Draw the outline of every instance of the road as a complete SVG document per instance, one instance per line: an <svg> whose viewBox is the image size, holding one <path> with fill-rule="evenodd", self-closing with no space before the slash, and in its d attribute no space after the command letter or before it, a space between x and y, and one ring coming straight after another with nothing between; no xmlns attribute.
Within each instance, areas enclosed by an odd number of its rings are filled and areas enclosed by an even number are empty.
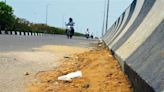
<svg viewBox="0 0 164 92"><path fill-rule="evenodd" d="M48 36L27 36L11 35L0 35L0 52L9 51L19 51L30 50L32 48L39 47L45 45L62 45L71 46L86 47L90 47L91 45L91 43L95 43L98 41L96 40L88 40L83 37L75 37L72 39L67 39L66 36L62 35Z"/></svg>
<svg viewBox="0 0 164 92"><path fill-rule="evenodd" d="M8 35L0 35L0 92L26 92L25 90L26 86L29 81L35 80L34 78L35 74L39 72L40 71L50 70L56 68L58 63L64 56L68 56L75 53L80 53L84 51L88 51L88 48L93 47L96 42L97 44L97 40L86 40L85 38L79 37L75 37L72 39L67 39L66 36L57 35L53 36L42 36L44 37L38 36L28 36ZM25 74L29 73L28 74L28 75Z"/></svg>

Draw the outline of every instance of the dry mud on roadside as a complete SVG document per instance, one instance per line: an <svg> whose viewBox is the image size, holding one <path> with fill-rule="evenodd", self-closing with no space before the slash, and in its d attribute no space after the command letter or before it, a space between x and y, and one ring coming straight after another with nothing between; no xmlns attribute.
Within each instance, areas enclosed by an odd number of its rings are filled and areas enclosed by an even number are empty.
<svg viewBox="0 0 164 92"><path fill-rule="evenodd" d="M35 77L37 79L31 83L28 83L27 88L26 87L27 92L132 92L132 88L128 80L126 75L122 72L118 63L106 49L103 49L99 48L101 49L96 49L92 50L79 54L74 55L73 57L62 59L60 65L55 69L48 71L46 71L38 72ZM79 70L82 71L83 76L80 78L75 78L71 80L73 81L58 81L57 78L59 76L67 74L71 72L74 72Z"/></svg>

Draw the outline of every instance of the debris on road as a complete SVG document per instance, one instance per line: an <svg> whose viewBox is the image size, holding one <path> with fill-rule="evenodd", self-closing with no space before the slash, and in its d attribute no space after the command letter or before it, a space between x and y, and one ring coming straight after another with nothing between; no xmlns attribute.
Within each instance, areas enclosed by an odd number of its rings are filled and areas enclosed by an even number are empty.
<svg viewBox="0 0 164 92"><path fill-rule="evenodd" d="M66 56L63 57L66 58L70 58L72 57Z"/></svg>
<svg viewBox="0 0 164 92"><path fill-rule="evenodd" d="M73 72L63 76L58 77L58 80L68 81L74 78L77 78L82 77L82 72L80 71L76 71L78 72Z"/></svg>
<svg viewBox="0 0 164 92"><path fill-rule="evenodd" d="M25 76L28 76L30 74L27 72L26 71Z"/></svg>
<svg viewBox="0 0 164 92"><path fill-rule="evenodd" d="M91 84L87 83L83 85L83 86L81 87L86 89L90 87L90 85Z"/></svg>

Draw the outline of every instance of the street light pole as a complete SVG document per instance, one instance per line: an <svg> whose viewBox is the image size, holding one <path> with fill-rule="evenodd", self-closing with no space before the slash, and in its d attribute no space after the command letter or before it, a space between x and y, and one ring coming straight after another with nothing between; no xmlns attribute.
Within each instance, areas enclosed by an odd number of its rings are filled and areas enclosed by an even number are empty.
<svg viewBox="0 0 164 92"><path fill-rule="evenodd" d="M48 22L48 8L49 4L47 4L46 7L46 26Z"/></svg>
<svg viewBox="0 0 164 92"><path fill-rule="evenodd" d="M106 0L105 0L104 5L104 12L103 19L102 32L102 37L104 35L105 27L105 22L106 10Z"/></svg>
<svg viewBox="0 0 164 92"><path fill-rule="evenodd" d="M106 33L108 29L108 22L109 10L109 6L110 0L108 0L107 3L107 8L106 21Z"/></svg>
<svg viewBox="0 0 164 92"><path fill-rule="evenodd" d="M49 4L47 4L46 7L46 27L48 24L48 8ZM46 30L43 32L46 33Z"/></svg>

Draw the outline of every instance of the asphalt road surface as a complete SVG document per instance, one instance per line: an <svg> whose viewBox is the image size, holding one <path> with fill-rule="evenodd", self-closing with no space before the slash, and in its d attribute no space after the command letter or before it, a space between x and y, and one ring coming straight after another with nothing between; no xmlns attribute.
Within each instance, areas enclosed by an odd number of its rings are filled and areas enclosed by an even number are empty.
<svg viewBox="0 0 164 92"><path fill-rule="evenodd" d="M93 46L96 42L97 44L97 40L88 39L90 40L88 40L83 37L75 37L72 39L67 39L66 36L59 35L51 36L29 36L9 35L0 35L0 92L26 92L25 89L26 84L30 81L34 79L34 77L38 72L55 68L57 66L57 62L60 62L60 59L71 54L72 50L77 51L84 51L81 49L76 49L79 48L84 47L84 49L87 49ZM53 47L55 48L48 47L48 49L52 49L53 51L43 49L42 51L41 47L44 46L48 46L46 45L51 46L50 45L54 46L59 45L59 47ZM31 50L34 48L41 48L38 50ZM72 47L71 51L69 49L71 48L65 49L67 47ZM29 73L28 77L25 73ZM61 46L66 46L64 47Z"/></svg>
<svg viewBox="0 0 164 92"><path fill-rule="evenodd" d="M31 50L29 49L39 47L45 45L61 45L72 46L85 47L89 47L93 45L92 43L97 43L97 40L93 39L89 39L88 41L85 37L75 37L72 39L67 39L66 36L62 35L48 36L27 36L11 35L0 35L0 52L13 51Z"/></svg>

